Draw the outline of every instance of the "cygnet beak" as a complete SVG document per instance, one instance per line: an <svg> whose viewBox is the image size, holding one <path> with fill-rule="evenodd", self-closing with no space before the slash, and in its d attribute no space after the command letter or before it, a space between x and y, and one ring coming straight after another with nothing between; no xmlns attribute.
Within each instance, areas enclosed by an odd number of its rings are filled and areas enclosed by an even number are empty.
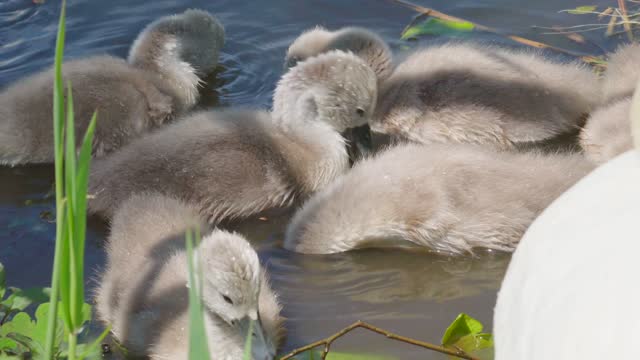
<svg viewBox="0 0 640 360"><path fill-rule="evenodd" d="M347 129L343 134L343 135L347 142L347 150L350 162L352 164L357 160L367 155L372 152L373 147L372 143L371 130L368 124L365 124L358 127Z"/></svg>
<svg viewBox="0 0 640 360"><path fill-rule="evenodd" d="M251 344L252 360L271 360L275 358L276 351L274 346L265 334L259 315L255 313L243 318L239 323L240 331L244 334L248 335L251 330L252 339Z"/></svg>
<svg viewBox="0 0 640 360"><path fill-rule="evenodd" d="M286 71L291 68L296 66L298 62L299 61L297 57L290 57L292 58L288 58L284 65L284 70Z"/></svg>

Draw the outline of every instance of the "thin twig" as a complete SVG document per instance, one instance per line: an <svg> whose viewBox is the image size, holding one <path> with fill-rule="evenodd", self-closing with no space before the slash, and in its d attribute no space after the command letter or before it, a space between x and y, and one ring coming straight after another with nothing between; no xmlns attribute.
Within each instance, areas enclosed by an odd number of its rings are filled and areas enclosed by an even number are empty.
<svg viewBox="0 0 640 360"><path fill-rule="evenodd" d="M398 335L361 321L357 321L334 334L326 338L296 349L281 358L281 360L287 360L298 354L311 350L322 345L325 345L320 359L325 359L329 352L332 343L339 338L357 328L361 328L383 335L388 338L394 340L410 344L448 355L457 357L462 359L473 360L479 360L479 359L459 349L457 350L447 348L433 344Z"/></svg>
<svg viewBox="0 0 640 360"><path fill-rule="evenodd" d="M529 46L537 48L553 50L562 53L576 57L590 64L594 62L594 56L586 56L564 49L536 41L524 38L516 35L504 34L500 30L479 24L460 18L443 13L433 9L417 5L405 0L387 0L389 1L411 9L417 12L443 20L457 22L465 22L473 24L476 29L483 31L492 33L506 37L516 42Z"/></svg>
<svg viewBox="0 0 640 360"><path fill-rule="evenodd" d="M607 28L607 25L597 25L599 26L594 26L590 28L577 30L561 30L562 28L555 29L549 28L539 28L542 29L546 30L550 30L552 31L540 32L540 34L545 35L564 35L576 33L584 33Z"/></svg>
<svg viewBox="0 0 640 360"><path fill-rule="evenodd" d="M568 30L585 28L586 27L592 27L595 31L596 27L605 27L607 26L601 23L592 23L594 24L589 23L591 24L583 24L571 26L559 27L553 27L537 26L533 26L534 29L538 29L551 30L559 29Z"/></svg>

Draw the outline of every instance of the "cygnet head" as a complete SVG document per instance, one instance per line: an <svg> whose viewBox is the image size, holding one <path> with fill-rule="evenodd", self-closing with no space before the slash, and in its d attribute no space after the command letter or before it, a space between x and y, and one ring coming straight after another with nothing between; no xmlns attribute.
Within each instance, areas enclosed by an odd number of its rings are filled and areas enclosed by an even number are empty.
<svg viewBox="0 0 640 360"><path fill-rule="evenodd" d="M291 44L287 50L287 53L285 57L285 69L291 68L297 65L297 63L306 60L306 59L328 51L328 47L333 37L333 32L329 31L323 27L318 26L305 31L297 38Z"/></svg>
<svg viewBox="0 0 640 360"><path fill-rule="evenodd" d="M189 9L182 13L163 17L149 24L140 34L131 47L128 59L129 63L137 67L159 73L163 77L190 94L195 90L193 96L197 96L197 87L204 76L212 72L218 64L219 53L224 43L224 29L221 23L211 14L203 10Z"/></svg>
<svg viewBox="0 0 640 360"><path fill-rule="evenodd" d="M324 122L340 133L347 129L357 127L367 123L375 109L377 94L376 76L372 70L363 60L351 53L335 50L308 59L299 63L285 74L278 83L274 93L273 110L274 119L285 125Z"/></svg>
<svg viewBox="0 0 640 360"><path fill-rule="evenodd" d="M259 360L271 359L275 356L276 346L271 338L265 332L259 314L259 299L262 277L258 256L247 241L238 235L217 230L210 235L204 238L196 251L202 270L202 274L206 274L202 280L202 298L207 313L216 316L226 323L230 330L236 332L243 339L247 336L251 320L254 322L252 347L253 359Z"/></svg>
<svg viewBox="0 0 640 360"><path fill-rule="evenodd" d="M363 28L353 27L348 27L335 31L331 31L319 26L304 32L289 46L285 59L285 68L290 68L294 66L299 62L326 52L333 50L351 51L356 55L364 60L374 71L379 79L386 79L391 73L393 67L392 62L392 53L385 41L374 33Z"/></svg>

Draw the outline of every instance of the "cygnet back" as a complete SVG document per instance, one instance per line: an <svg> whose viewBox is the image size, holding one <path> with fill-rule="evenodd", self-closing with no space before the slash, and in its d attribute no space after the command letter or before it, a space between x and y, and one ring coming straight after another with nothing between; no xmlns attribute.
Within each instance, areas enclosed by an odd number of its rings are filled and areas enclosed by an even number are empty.
<svg viewBox="0 0 640 360"><path fill-rule="evenodd" d="M92 151L94 156L99 157L111 152L143 134L161 126L194 106L198 98L198 90L203 76L211 72L216 65L220 48L223 44L224 30L215 18L207 12L196 10L189 10L181 14L164 17L149 25L138 37L131 49L130 62L110 56L98 56L64 62L62 69L65 85L70 81L73 91L76 132L81 135L85 132L93 112L97 110L98 116ZM4 89L0 94L0 164L14 165L25 163L53 162L53 126L52 122L54 69L48 69L40 73L27 77ZM81 142L83 136L77 136L77 143Z"/></svg>
<svg viewBox="0 0 640 360"><path fill-rule="evenodd" d="M533 153L500 152L484 147L468 145L436 144L431 145L400 145L372 158L360 162L348 173L338 179L324 190L314 195L298 212L289 225L286 233L285 248L304 253L333 253L368 247L426 247L434 250L455 253L471 252L475 248L483 248L512 251L531 221L554 199L594 167L580 154L544 155Z"/></svg>
<svg viewBox="0 0 640 360"><path fill-rule="evenodd" d="M371 126L372 130L399 138L427 144L449 142L481 144L504 149L513 148L520 143L540 142L561 134L577 131L587 114L600 103L600 91L595 73L584 64L553 61L535 51L513 51L495 47L461 43L449 43L418 50L397 66L392 75L380 87L378 105Z"/></svg>

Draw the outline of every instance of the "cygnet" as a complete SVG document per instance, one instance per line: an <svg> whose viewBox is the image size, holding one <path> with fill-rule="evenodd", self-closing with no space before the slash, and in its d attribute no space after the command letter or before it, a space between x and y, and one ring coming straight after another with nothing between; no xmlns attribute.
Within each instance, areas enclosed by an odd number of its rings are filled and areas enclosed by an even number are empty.
<svg viewBox="0 0 640 360"><path fill-rule="evenodd" d="M214 16L202 10L188 10L181 14L163 17L147 26L138 37L131 48L128 61L105 55L64 62L62 71L65 84L71 83L74 105L77 133L84 134L94 110L99 114L93 144L93 155L99 157L110 152L192 108L198 99L198 90L204 76L213 71L217 64L219 51L224 41L224 29ZM54 162L53 141L53 68L18 81L0 92L0 164L10 165ZM78 144L83 136L77 136Z"/></svg>
<svg viewBox="0 0 640 360"><path fill-rule="evenodd" d="M285 207L322 188L350 167L342 131L365 124L374 110L376 98L376 76L360 58L337 50L301 62L284 75L275 89L272 112L237 110L197 113L132 143L107 158L94 162L88 190L93 197L89 202L89 211L109 217L117 206L133 193L153 190L179 198L195 205L209 222L216 223L223 219L243 218L269 209Z"/></svg>
<svg viewBox="0 0 640 360"><path fill-rule="evenodd" d="M243 360L243 352L250 321L254 322L253 328L252 355L254 360L273 359L282 338L282 318L276 296L270 287L265 270L261 269L257 254L244 238L236 234L218 230L209 231L199 219L197 211L182 201L156 194L136 194L124 203L113 220L107 246L107 264L96 295L98 317L112 328L112 334L134 355L148 355L152 360L189 359L188 266L185 248L185 231L199 225L204 236L194 252L194 258L201 272L201 293L205 319L205 328L212 359Z"/></svg>
<svg viewBox="0 0 640 360"><path fill-rule="evenodd" d="M330 31L322 27L318 26L304 32L289 46L285 59L285 67L289 68L294 66L299 62L311 57L333 50L350 51L364 60L375 72L379 80L384 80L390 75L393 69L392 53L385 41L378 35L368 30L357 27L347 27L334 31Z"/></svg>
<svg viewBox="0 0 640 360"><path fill-rule="evenodd" d="M479 248L512 251L529 225L544 208L564 191L595 167L580 154L545 155L533 152L503 152L482 146L454 144L404 144L356 164L352 170L310 198L296 214L288 226L285 238L285 248L299 252L319 254L334 253L369 247L424 247L437 251L461 254Z"/></svg>
<svg viewBox="0 0 640 360"><path fill-rule="evenodd" d="M577 133L585 118L600 102L600 90L596 74L583 63L554 61L534 51L510 50L497 47L460 43L448 43L419 50L398 65L390 77L381 84L376 112L370 124L372 131L389 135L397 139L406 139L425 144L450 142L479 144L501 149L511 149L537 142L541 143L566 133Z"/></svg>

